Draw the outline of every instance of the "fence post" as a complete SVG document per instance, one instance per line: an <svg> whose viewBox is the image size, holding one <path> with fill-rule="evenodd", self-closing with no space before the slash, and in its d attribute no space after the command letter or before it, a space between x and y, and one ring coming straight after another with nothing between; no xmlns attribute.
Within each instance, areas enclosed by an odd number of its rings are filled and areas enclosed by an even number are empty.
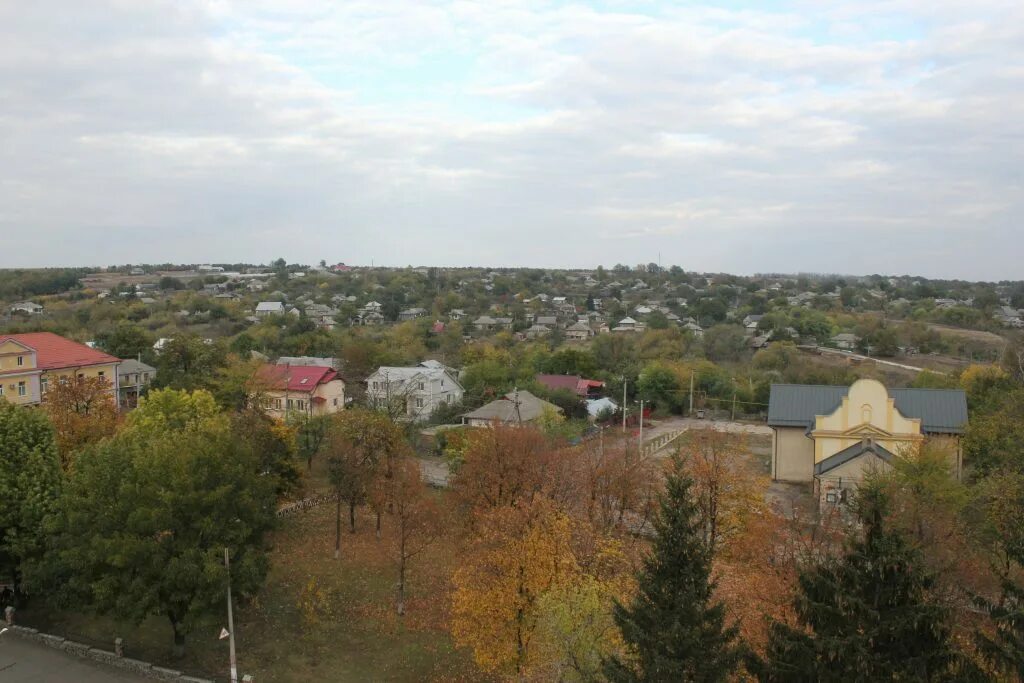
<svg viewBox="0 0 1024 683"><path fill-rule="evenodd" d="M114 652L116 656L120 658L124 656L124 645L122 637L116 637L114 641Z"/></svg>
<svg viewBox="0 0 1024 683"><path fill-rule="evenodd" d="M7 606L5 609L5 623L9 626L13 626L15 623L15 608L12 606Z"/></svg>

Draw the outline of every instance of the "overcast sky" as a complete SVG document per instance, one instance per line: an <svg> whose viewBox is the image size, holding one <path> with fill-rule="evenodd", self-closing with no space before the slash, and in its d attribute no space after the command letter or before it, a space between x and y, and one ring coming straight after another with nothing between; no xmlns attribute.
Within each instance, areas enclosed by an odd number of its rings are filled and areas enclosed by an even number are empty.
<svg viewBox="0 0 1024 683"><path fill-rule="evenodd" d="M0 267L145 262L288 261L399 265L589 266L658 261L700 271L888 273L981 279L1024 278L1024 3L1019 0L898 0L686 3L633 0L546 2L527 0L38 0L0 2Z"/></svg>

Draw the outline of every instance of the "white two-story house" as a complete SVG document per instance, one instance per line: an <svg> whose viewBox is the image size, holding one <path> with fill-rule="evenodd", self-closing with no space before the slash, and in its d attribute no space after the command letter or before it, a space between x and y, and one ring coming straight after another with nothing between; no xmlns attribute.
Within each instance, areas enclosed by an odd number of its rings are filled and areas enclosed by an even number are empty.
<svg viewBox="0 0 1024 683"><path fill-rule="evenodd" d="M429 360L412 367L400 367L382 366L367 378L367 400L371 405L403 413L406 418L414 421L427 419L439 406L461 403L465 391L452 370L437 361Z"/></svg>

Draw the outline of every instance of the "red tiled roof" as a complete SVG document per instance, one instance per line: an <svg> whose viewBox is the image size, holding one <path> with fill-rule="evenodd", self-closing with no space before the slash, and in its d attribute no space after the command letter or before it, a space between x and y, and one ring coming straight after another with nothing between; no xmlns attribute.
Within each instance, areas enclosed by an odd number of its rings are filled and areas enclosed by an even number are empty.
<svg viewBox="0 0 1024 683"><path fill-rule="evenodd" d="M535 377L537 382L552 390L565 389L575 392L578 396L587 396L591 388L600 388L604 386L603 382L581 378L580 376L539 374Z"/></svg>
<svg viewBox="0 0 1024 683"><path fill-rule="evenodd" d="M338 378L338 374L333 368L320 366L263 365L260 369L258 375L260 380L266 382L270 389L311 393L319 385Z"/></svg>
<svg viewBox="0 0 1024 683"><path fill-rule="evenodd" d="M37 369L50 370L113 363L119 363L120 359L87 346L64 338L56 334L48 332L31 333L4 335L0 335L0 342L11 339L31 348L37 352Z"/></svg>

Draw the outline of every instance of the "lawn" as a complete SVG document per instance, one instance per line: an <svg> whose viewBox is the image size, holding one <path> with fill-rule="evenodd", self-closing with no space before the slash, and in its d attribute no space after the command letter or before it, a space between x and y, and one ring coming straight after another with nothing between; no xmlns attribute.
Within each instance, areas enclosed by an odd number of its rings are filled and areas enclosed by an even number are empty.
<svg viewBox="0 0 1024 683"><path fill-rule="evenodd" d="M265 587L256 600L236 607L235 621L239 671L252 674L259 681L478 681L486 678L473 664L468 652L455 649L446 627L449 576L456 557L453 538L444 537L413 561L405 617L398 617L393 608L395 576L394 562L389 558L389 520L385 517L384 540L375 539L372 518L366 513L358 519L356 535L343 528L341 560L333 560L334 507L328 505L285 518L272 538L271 568ZM197 674L225 678L228 659L227 641L216 638L227 616L208 618L190 634L184 661L171 660L172 634L167 620L153 617L138 627L106 618L58 612L37 603L22 611L20 621L45 631L69 635L98 644L111 643L118 634L126 640L126 655L175 667ZM311 580L320 597L306 602L316 603L315 616L307 619L301 606L302 597L308 594Z"/></svg>

